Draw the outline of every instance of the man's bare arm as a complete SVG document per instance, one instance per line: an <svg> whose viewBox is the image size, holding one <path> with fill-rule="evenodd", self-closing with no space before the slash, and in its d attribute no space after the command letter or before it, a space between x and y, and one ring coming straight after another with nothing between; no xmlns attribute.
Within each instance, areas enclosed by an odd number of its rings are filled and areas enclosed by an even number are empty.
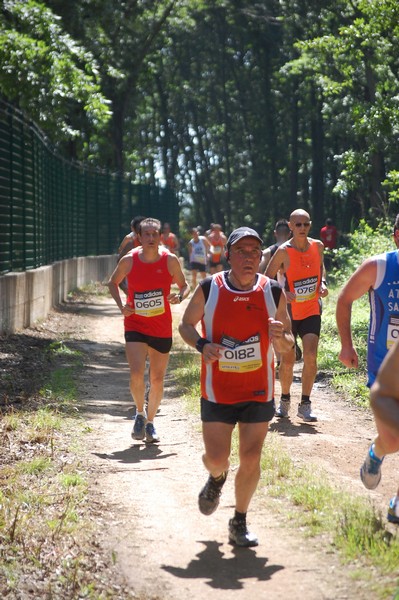
<svg viewBox="0 0 399 600"><path fill-rule="evenodd" d="M275 253L268 264L266 268L265 275L270 278L275 279L278 271L285 272L287 267L288 267L287 262L287 254L283 248L279 248Z"/></svg>
<svg viewBox="0 0 399 600"><path fill-rule="evenodd" d="M339 359L343 364L349 368L358 368L358 356L353 344L351 329L351 315L353 302L366 293L375 283L377 271L376 261L373 259L368 259L359 266L342 289L338 297L336 309L336 320L339 334L341 341L341 350L339 355Z"/></svg>
<svg viewBox="0 0 399 600"><path fill-rule="evenodd" d="M283 290L282 290L279 302L274 319L269 319L269 333L274 347L277 352L284 353L292 349L294 345L294 337L291 328L291 321L288 313L286 296Z"/></svg>

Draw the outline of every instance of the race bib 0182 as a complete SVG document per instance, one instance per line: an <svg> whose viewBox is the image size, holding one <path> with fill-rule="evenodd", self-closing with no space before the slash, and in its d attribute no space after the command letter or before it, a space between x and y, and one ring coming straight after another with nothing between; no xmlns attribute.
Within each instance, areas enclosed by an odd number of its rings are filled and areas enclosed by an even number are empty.
<svg viewBox="0 0 399 600"><path fill-rule="evenodd" d="M221 341L222 345L227 346L223 351L222 355L219 359L219 370L224 372L247 373L259 369L262 365L262 361L260 345L260 335L257 334L240 343L233 343L231 338L224 337Z"/></svg>

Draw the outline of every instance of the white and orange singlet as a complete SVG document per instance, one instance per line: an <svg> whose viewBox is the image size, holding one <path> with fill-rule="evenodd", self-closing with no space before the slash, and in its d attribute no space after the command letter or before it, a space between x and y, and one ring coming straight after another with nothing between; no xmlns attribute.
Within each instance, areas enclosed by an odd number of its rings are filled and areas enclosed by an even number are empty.
<svg viewBox="0 0 399 600"><path fill-rule="evenodd" d="M275 317L276 308L270 279L258 274L256 283L251 290L239 291L230 287L226 278L226 271L212 275L208 297L205 304L202 326L203 337L215 343L222 344L225 348L220 359L212 364L206 364L202 359L201 380L201 391L202 397L212 402L224 404L232 404L251 401L266 402L273 400L274 394L274 353L269 337L268 317Z"/></svg>

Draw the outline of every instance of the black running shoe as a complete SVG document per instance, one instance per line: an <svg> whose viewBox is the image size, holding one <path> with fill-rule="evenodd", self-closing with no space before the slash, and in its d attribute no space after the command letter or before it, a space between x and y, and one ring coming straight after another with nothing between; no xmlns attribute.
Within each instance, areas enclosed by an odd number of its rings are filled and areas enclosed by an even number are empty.
<svg viewBox="0 0 399 600"><path fill-rule="evenodd" d="M247 526L245 521L236 521L233 517L229 522L229 540L234 544L241 547L253 547L258 545L258 538L253 534L248 531Z"/></svg>
<svg viewBox="0 0 399 600"><path fill-rule="evenodd" d="M224 479L220 482L216 482L216 480L210 475L205 485L201 491L198 498L199 509L201 513L208 516L212 514L217 508L219 504L220 498L222 492L222 488L226 480L227 474L226 472Z"/></svg>

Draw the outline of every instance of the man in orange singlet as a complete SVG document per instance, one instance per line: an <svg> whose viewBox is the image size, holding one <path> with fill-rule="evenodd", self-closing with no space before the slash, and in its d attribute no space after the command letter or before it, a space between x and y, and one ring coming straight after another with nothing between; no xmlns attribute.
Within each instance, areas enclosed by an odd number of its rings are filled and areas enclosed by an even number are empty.
<svg viewBox="0 0 399 600"><path fill-rule="evenodd" d="M136 247L140 246L140 243L138 235L139 226L141 222L146 217L142 216L137 216L132 219L130 226L131 226L131 232L124 237L118 249L118 262L128 252ZM127 282L125 279L120 282L120 289L127 295Z"/></svg>
<svg viewBox="0 0 399 600"><path fill-rule="evenodd" d="M168 251L159 248L161 223L156 219L146 218L139 225L139 239L142 245L125 255L119 262L108 283L111 294L124 317L126 354L130 370L130 390L137 408L132 435L133 440L141 440L145 438L147 442L160 442L153 422L163 395L164 378L172 344L172 318L170 304L179 304L189 293L189 287L182 271L179 259ZM150 390L147 416L144 404L145 398L145 386L144 375L147 356L149 361ZM119 284L126 276L129 289L125 305L122 302L119 292ZM177 284L179 292L170 292L171 284Z"/></svg>
<svg viewBox="0 0 399 600"><path fill-rule="evenodd" d="M324 245L320 240L312 239L308 235L311 224L309 213L301 209L296 209L290 216L289 226L292 233L292 238L280 246L271 260L266 270L266 276L275 277L279 270L283 273L286 279L286 293L292 320L292 330L295 338L299 335L302 340L303 349L302 394L297 416L307 422L317 421L317 417L312 413L310 397L317 371L317 354L321 323L321 307L320 298L328 296L328 290L326 285L323 258ZM293 369L295 361L295 348L281 357L279 373L282 394L280 404L276 411L276 417L288 417L290 406L290 391L293 378Z"/></svg>
<svg viewBox="0 0 399 600"><path fill-rule="evenodd" d="M140 223L146 218L143 216L137 216L132 219L131 224L131 232L124 237L118 249L118 262L127 252L141 245L140 244L138 233Z"/></svg>
<svg viewBox="0 0 399 600"><path fill-rule="evenodd" d="M220 224L211 224L211 230L208 236L208 240L210 244L209 253L209 270L211 274L222 271L223 269L222 257L224 252L224 247L227 241L226 235L223 233L222 228Z"/></svg>
<svg viewBox="0 0 399 600"><path fill-rule="evenodd" d="M171 232L170 224L165 222L162 229L161 240L161 244L166 247L169 251L178 256L179 254L180 244L178 239L175 234Z"/></svg>
<svg viewBox="0 0 399 600"><path fill-rule="evenodd" d="M179 330L186 343L195 348L202 354L201 381L201 415L205 450L203 461L210 476L199 495L199 510L207 516L216 511L229 466L232 432L238 422L240 463L235 478L235 515L229 522L229 540L240 547L257 546L257 537L247 529L246 514L260 477L260 457L269 422L274 417L274 354L272 346L281 353L291 349L294 343L285 295L278 283L257 272L261 256L261 239L256 231L244 226L232 232L228 239L226 256L231 270L217 273L200 281L184 313ZM202 337L196 330L201 321Z"/></svg>

